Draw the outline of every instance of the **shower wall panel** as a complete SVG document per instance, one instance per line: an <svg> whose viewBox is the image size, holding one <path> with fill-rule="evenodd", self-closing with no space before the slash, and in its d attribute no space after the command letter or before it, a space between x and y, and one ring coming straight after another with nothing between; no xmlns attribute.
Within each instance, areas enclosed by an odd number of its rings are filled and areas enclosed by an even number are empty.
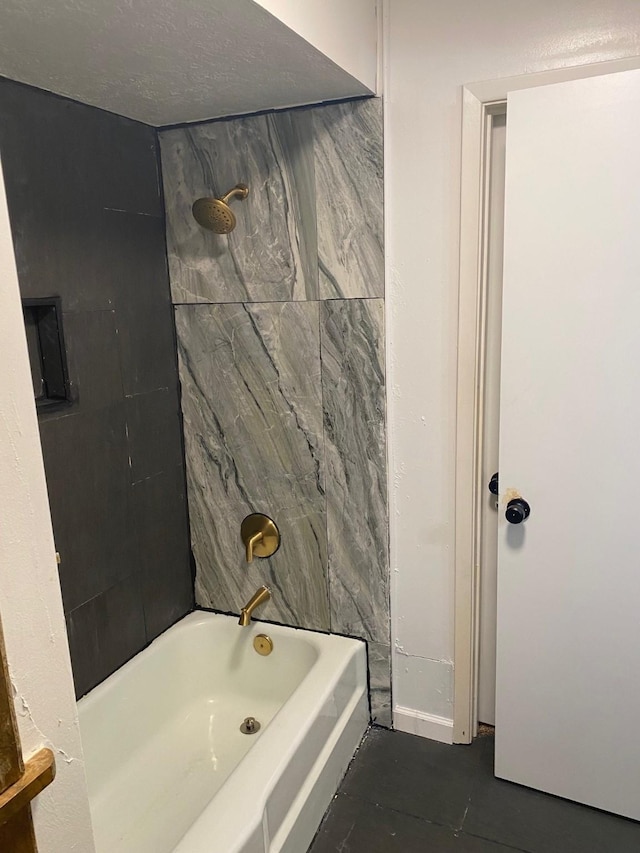
<svg viewBox="0 0 640 853"><path fill-rule="evenodd" d="M331 628L337 632L364 637L379 644L389 643L389 593L386 470L384 362L384 307L382 299L329 300L321 304L321 354L324 421L324 461L325 465L329 580L331 592Z"/></svg>
<svg viewBox="0 0 640 853"><path fill-rule="evenodd" d="M56 545L61 557L59 571L77 693L80 697L193 607L175 339L166 260L165 234L155 131L142 124L3 79L0 83L0 146L22 297L61 296L72 400L70 407L38 416Z"/></svg>
<svg viewBox="0 0 640 853"><path fill-rule="evenodd" d="M384 300L382 160L382 106L373 99L171 129L160 133L171 285L178 331L192 545L196 562L196 601L202 606L236 612L262 582L272 585L273 597L260 613L281 623L360 636L369 642L371 697L375 721L390 726L388 518L386 492L384 377ZM204 231L191 217L191 204L202 195L222 195L240 180L251 187L248 200L231 202L239 224L227 238ZM272 515L282 530L282 548L271 558L246 565L239 534L241 518L253 510Z"/></svg>
<svg viewBox="0 0 640 853"><path fill-rule="evenodd" d="M288 301L318 298L317 238L315 216L313 122L311 112L300 110L249 117L234 121L221 121L161 132L164 183L167 208L167 247L173 299L174 303L209 302ZM221 241L220 236L195 226L190 206L201 196L221 196L239 182L249 185L249 199L245 202L233 202L233 210L238 220L238 227Z"/></svg>
<svg viewBox="0 0 640 853"><path fill-rule="evenodd" d="M176 316L183 405L193 552L197 564L196 595L199 605L236 612L265 581L274 590L272 599L260 611L261 616L291 625L328 630L330 626L327 572L326 518L322 453L322 401L320 377L318 302L263 303L180 306ZM239 533L243 517L259 510L277 519L283 545L272 558L247 564Z"/></svg>
<svg viewBox="0 0 640 853"><path fill-rule="evenodd" d="M379 100L337 104L313 110L314 128L315 177L318 229L319 281L320 299L365 297L384 297L383 198L383 148L382 117Z"/></svg>

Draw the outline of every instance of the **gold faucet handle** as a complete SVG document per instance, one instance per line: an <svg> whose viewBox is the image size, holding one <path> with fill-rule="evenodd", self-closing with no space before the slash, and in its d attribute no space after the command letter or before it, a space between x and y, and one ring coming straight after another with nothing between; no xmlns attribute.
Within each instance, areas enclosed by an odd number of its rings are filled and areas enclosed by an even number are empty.
<svg viewBox="0 0 640 853"><path fill-rule="evenodd" d="M261 513L253 513L246 517L241 523L241 538L246 550L246 559L249 564L256 557L270 557L277 551L280 544L280 536L277 526L273 520Z"/></svg>
<svg viewBox="0 0 640 853"><path fill-rule="evenodd" d="M250 564L253 560L254 552L254 548L257 543L263 540L264 536L263 531L259 531L247 538L246 543L246 561Z"/></svg>

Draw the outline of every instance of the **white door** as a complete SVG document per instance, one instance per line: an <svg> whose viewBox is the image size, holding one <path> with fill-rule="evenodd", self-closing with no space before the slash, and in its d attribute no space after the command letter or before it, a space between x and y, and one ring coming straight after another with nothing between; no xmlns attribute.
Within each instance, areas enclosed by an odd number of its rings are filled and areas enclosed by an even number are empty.
<svg viewBox="0 0 640 853"><path fill-rule="evenodd" d="M640 820L640 365L640 70L518 91L508 98L500 445L500 522L498 538L498 608L496 742L497 776ZM530 505L530 516L520 525L505 521L505 502L520 496Z"/></svg>

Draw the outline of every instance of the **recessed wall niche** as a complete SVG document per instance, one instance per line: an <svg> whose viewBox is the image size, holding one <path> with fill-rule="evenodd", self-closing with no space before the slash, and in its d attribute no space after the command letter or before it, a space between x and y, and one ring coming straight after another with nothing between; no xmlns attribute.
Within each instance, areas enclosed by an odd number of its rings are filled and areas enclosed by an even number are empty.
<svg viewBox="0 0 640 853"><path fill-rule="evenodd" d="M59 297L22 299L23 311L35 400L38 411L50 411L69 405L71 401L62 319L61 301Z"/></svg>

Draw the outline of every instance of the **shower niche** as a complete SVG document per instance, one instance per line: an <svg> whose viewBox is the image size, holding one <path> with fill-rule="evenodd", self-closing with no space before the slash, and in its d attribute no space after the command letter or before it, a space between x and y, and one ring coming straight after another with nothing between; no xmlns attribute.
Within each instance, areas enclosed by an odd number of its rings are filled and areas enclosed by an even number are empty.
<svg viewBox="0 0 640 853"><path fill-rule="evenodd" d="M61 301L59 297L23 299L22 303L34 394L37 411L50 411L70 405L71 401L63 330Z"/></svg>

